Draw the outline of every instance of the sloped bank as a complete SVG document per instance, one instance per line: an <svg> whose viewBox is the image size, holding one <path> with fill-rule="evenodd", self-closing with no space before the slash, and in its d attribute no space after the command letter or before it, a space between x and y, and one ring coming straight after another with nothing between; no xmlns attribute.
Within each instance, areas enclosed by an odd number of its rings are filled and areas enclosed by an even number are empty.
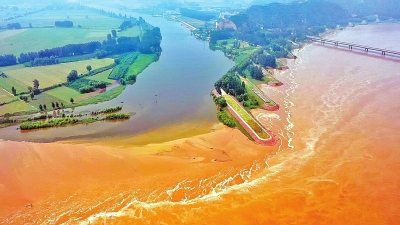
<svg viewBox="0 0 400 225"><path fill-rule="evenodd" d="M260 137L260 136L245 120L240 114L240 113L236 111L229 101L227 101L227 109L250 135L254 140L256 143L268 146L272 146L276 144L278 140L278 138L270 131L265 129L251 114L247 112L244 108L234 97L230 96L237 104L255 123L260 129L260 131L268 137L269 138ZM226 94L223 96L227 96Z"/></svg>

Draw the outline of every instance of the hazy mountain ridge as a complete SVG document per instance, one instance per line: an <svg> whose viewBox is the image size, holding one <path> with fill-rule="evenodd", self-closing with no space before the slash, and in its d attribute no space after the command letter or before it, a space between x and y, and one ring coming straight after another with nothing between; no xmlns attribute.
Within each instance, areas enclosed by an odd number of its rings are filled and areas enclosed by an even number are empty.
<svg viewBox="0 0 400 225"><path fill-rule="evenodd" d="M396 0L353 0L328 0L331 2L338 4L350 13L360 16L365 16L377 14L384 17L389 17L400 18L400 1Z"/></svg>
<svg viewBox="0 0 400 225"><path fill-rule="evenodd" d="M348 18L350 18L350 14L340 6L327 1L311 0L312 1L300 2L294 2L289 4L277 3L273 3L263 6L259 5L251 6L245 13L229 18L237 25L238 29L247 30L275 28L302 27L321 26L334 27L338 24L345 25L348 23Z"/></svg>

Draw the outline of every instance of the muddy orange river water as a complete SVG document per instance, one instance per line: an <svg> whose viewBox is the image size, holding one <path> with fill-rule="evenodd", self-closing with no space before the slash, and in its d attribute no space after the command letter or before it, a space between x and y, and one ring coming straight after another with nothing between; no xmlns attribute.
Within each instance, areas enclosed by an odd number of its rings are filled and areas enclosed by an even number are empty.
<svg viewBox="0 0 400 225"><path fill-rule="evenodd" d="M0 141L0 223L7 224L189 224L397 224L400 220L400 84L400 59L377 54L311 43L295 53L299 58L287 61L290 70L276 72L275 76L285 84L280 87L261 86L263 90L282 107L277 113L254 109L253 114L267 127L280 137L280 141L275 147L266 147L252 143L238 131L216 124L198 135L150 143L151 137L157 138L187 128L191 124L167 127L138 136L114 140L95 140L91 142L75 140L70 142L45 144L7 141ZM400 26L395 24L378 24L351 28L329 35L334 39L400 51Z"/></svg>

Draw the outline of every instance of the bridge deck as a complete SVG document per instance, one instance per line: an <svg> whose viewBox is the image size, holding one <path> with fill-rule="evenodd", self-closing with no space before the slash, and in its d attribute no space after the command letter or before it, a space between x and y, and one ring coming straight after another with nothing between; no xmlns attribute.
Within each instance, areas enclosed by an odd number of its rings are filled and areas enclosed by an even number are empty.
<svg viewBox="0 0 400 225"><path fill-rule="evenodd" d="M387 49L383 49L369 46L357 44L345 42L335 40L320 38L319 37L307 36L307 38L312 39L310 40L317 41L333 43L336 45L345 45L350 47L348 48L356 47L365 49L366 51L370 50L382 52L383 56L384 55L387 53L391 54L400 55L400 52L392 50Z"/></svg>

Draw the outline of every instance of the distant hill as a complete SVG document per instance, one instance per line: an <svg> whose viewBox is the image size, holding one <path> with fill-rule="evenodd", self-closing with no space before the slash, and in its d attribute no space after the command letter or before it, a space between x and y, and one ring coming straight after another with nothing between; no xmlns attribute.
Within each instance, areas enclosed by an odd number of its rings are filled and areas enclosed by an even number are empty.
<svg viewBox="0 0 400 225"><path fill-rule="evenodd" d="M301 27L326 26L330 28L335 27L337 24L346 25L350 16L348 12L340 6L330 2L322 0L308 0L308 1L288 3L289 4L279 3L273 3L262 6L258 5L252 6L243 14L230 17L230 20L235 23L239 30L251 30L280 28Z"/></svg>
<svg viewBox="0 0 400 225"><path fill-rule="evenodd" d="M362 0L328 0L331 2L338 4L350 13L355 14L359 16L365 16L377 14L383 17L389 17L400 18L400 1L398 0Z"/></svg>

